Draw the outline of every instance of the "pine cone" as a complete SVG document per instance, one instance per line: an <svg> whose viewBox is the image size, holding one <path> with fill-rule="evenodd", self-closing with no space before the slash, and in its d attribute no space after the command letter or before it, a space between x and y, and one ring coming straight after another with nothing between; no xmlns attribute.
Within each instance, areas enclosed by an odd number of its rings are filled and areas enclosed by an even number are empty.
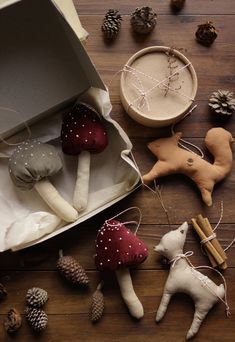
<svg viewBox="0 0 235 342"><path fill-rule="evenodd" d="M4 326L6 331L11 334L14 333L19 330L22 325L22 319L20 313L15 308L11 308L7 314L7 318L4 321Z"/></svg>
<svg viewBox="0 0 235 342"><path fill-rule="evenodd" d="M26 298L28 305L32 307L39 308L43 306L46 302L48 300L48 296L47 292L43 289L37 287L33 287L27 291Z"/></svg>
<svg viewBox="0 0 235 342"><path fill-rule="evenodd" d="M27 321L34 331L38 332L42 331L47 327L48 321L48 317L46 313L43 310L29 307L25 310Z"/></svg>
<svg viewBox="0 0 235 342"><path fill-rule="evenodd" d="M184 7L185 1L186 0L171 0L171 4L170 2L172 8L174 11L178 11L182 9Z"/></svg>
<svg viewBox="0 0 235 342"><path fill-rule="evenodd" d="M103 21L102 28L101 26L102 31L107 38L111 39L115 37L118 33L121 27L121 24L122 18L118 10L110 9L109 9L104 18Z"/></svg>
<svg viewBox="0 0 235 342"><path fill-rule="evenodd" d="M84 269L79 263L77 260L76 260L71 256L65 256L64 257L62 253L60 253L60 257L57 263L57 268L60 274L68 281L72 284L75 285L82 286L86 286L89 282L88 276L87 275Z"/></svg>
<svg viewBox="0 0 235 342"><path fill-rule="evenodd" d="M7 290L6 289L3 285L3 284L0 283L0 299L1 299L5 298L7 294Z"/></svg>
<svg viewBox="0 0 235 342"><path fill-rule="evenodd" d="M102 316L104 311L104 297L102 292L101 291L102 284L99 284L99 285L94 293L92 297L91 310L91 321L94 323L98 321Z"/></svg>
<svg viewBox="0 0 235 342"><path fill-rule="evenodd" d="M133 29L136 33L145 34L146 34L152 31L156 25L157 21L157 15L153 10L153 9L147 6L146 7L138 8L131 14L131 17L130 22Z"/></svg>
<svg viewBox="0 0 235 342"><path fill-rule="evenodd" d="M217 92L213 92L210 99L209 100L209 105L215 113L223 115L231 115L235 110L235 100L233 97L233 92L231 92L227 90L218 90Z"/></svg>
<svg viewBox="0 0 235 342"><path fill-rule="evenodd" d="M198 25L198 28L195 34L197 41L203 45L208 46L210 46L214 41L217 37L217 32L215 28L212 24L214 24L210 21L209 21L204 24Z"/></svg>

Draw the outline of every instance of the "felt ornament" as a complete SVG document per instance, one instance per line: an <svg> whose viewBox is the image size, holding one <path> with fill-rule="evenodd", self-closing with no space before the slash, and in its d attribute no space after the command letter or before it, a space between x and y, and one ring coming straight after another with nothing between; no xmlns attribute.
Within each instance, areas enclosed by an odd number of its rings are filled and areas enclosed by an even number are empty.
<svg viewBox="0 0 235 342"><path fill-rule="evenodd" d="M206 161L199 156L178 146L182 133L175 133L172 137L158 139L148 144L148 147L153 154L158 158L157 162L149 172L142 177L145 184L159 177L170 175L170 174L181 173L191 178L195 182L201 193L202 199L206 205L211 206L212 204L212 194L214 185L225 178L230 172L232 168L233 157L232 155L231 144L234 140L230 132L222 128L218 127L219 128L213 128L208 131L205 138L205 143L209 151L214 157L214 163L212 164Z"/></svg>
<svg viewBox="0 0 235 342"><path fill-rule="evenodd" d="M142 263L147 258L148 254L147 248L143 241L142 241L128 229L126 227L123 223L113 219L105 220L104 224L98 232L96 243L96 248L95 263L98 270L103 271L111 271L115 272L123 299L131 315L139 320L144 314L143 306L136 295L133 286L131 277L129 271L129 267L135 267Z"/></svg>
<svg viewBox="0 0 235 342"><path fill-rule="evenodd" d="M55 147L49 144L43 143L37 140L29 140L17 146L9 160L9 170L12 181L16 186L22 190L30 190L34 188L54 212L64 221L71 222L75 221L78 217L78 213L68 202L63 199L55 188L47 178L54 175L62 169L62 164L61 159Z"/></svg>
<svg viewBox="0 0 235 342"><path fill-rule="evenodd" d="M73 200L74 206L79 212L84 210L87 206L89 189L90 169L90 165L91 153L100 153L105 149L108 143L107 133L98 113L88 105L83 103L78 103L70 113L66 114L63 120L61 133L62 149L64 153L71 155L79 155L77 174L77 178L75 187Z"/></svg>
<svg viewBox="0 0 235 342"><path fill-rule="evenodd" d="M169 260L171 264L170 272L165 285L163 294L156 316L156 322L159 322L164 316L171 298L176 293L185 293L191 296L195 304L195 309L193 321L190 328L187 333L187 339L189 339L196 335L199 329L201 324L209 311L219 300L223 301L226 305L228 309L224 284L218 286L206 276L195 269L198 267L193 267L188 258L189 255L192 255L192 252L183 253L183 249L188 229L188 225L185 221L178 229L170 231L163 236L159 244L154 249ZM200 267L205 269L205 266Z"/></svg>

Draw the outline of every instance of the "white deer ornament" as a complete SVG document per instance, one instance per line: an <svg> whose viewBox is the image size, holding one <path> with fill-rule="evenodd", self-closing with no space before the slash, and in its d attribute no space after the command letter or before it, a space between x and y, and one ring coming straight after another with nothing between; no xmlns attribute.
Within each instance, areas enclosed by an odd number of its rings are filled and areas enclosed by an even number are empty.
<svg viewBox="0 0 235 342"><path fill-rule="evenodd" d="M188 294L193 300L195 304L195 311L192 324L189 330L188 330L186 338L187 340L195 336L199 329L202 322L209 311L220 299L226 304L228 310L227 301L222 299L226 296L224 284L218 286L206 276L196 270L188 259L188 256L192 255L192 252L183 253L183 249L188 229L188 225L185 221L178 229L170 231L163 236L159 244L153 249L167 258L171 262L170 272L166 282L162 298L156 316L156 322L159 322L165 314L172 295L179 292Z"/></svg>

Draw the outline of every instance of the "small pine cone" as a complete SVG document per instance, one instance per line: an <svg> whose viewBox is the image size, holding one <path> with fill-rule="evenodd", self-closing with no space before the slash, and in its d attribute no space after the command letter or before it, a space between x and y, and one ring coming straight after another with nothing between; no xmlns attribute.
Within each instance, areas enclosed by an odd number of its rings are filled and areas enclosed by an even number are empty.
<svg viewBox="0 0 235 342"><path fill-rule="evenodd" d="M209 100L209 105L214 112L218 114L225 115L232 115L235 110L235 100L233 96L233 92L231 92L227 90L218 90L217 92L213 92L210 99Z"/></svg>
<svg viewBox="0 0 235 342"><path fill-rule="evenodd" d="M88 276L87 275L84 269L79 263L78 261L71 256L63 256L60 252L60 257L57 263L57 268L60 274L69 282L74 285L82 286L86 286L89 282Z"/></svg>
<svg viewBox="0 0 235 342"><path fill-rule="evenodd" d="M186 0L171 0L170 5L171 3L171 6L174 11L178 11L182 9L184 7L185 1Z"/></svg>
<svg viewBox="0 0 235 342"><path fill-rule="evenodd" d="M157 15L153 10L153 9L147 6L140 8L136 8L134 12L131 15L131 17L130 22L133 30L137 33L143 34L147 34L152 31L155 27L157 22Z"/></svg>
<svg viewBox="0 0 235 342"><path fill-rule="evenodd" d="M43 310L35 308L27 307L25 312L26 314L27 321L34 331L38 332L42 331L47 327L48 321L48 317L46 313Z"/></svg>
<svg viewBox="0 0 235 342"><path fill-rule="evenodd" d="M46 302L48 299L48 295L46 290L36 287L33 287L27 291L26 298L28 305L32 307L39 308L43 306Z"/></svg>
<svg viewBox="0 0 235 342"><path fill-rule="evenodd" d="M215 28L212 24L214 24L210 21L209 21L204 24L198 25L198 28L195 34L197 41L203 45L208 46L210 46L214 41L217 37L217 32Z"/></svg>
<svg viewBox="0 0 235 342"><path fill-rule="evenodd" d="M3 323L6 331L10 334L14 333L19 330L22 325L22 319L20 313L15 308L11 308L7 314L7 316Z"/></svg>
<svg viewBox="0 0 235 342"><path fill-rule="evenodd" d="M0 283L0 299L2 299L6 297L7 295L7 290L6 289L3 285L3 284Z"/></svg>
<svg viewBox="0 0 235 342"><path fill-rule="evenodd" d="M101 26L102 31L107 38L110 39L116 37L119 32L120 31L122 18L118 10L110 9L109 9L104 18L103 21L102 28Z"/></svg>
<svg viewBox="0 0 235 342"><path fill-rule="evenodd" d="M94 323L98 321L102 316L104 311L104 297L102 292L101 291L101 286L103 285L99 285L94 293L93 292L91 307L91 321Z"/></svg>

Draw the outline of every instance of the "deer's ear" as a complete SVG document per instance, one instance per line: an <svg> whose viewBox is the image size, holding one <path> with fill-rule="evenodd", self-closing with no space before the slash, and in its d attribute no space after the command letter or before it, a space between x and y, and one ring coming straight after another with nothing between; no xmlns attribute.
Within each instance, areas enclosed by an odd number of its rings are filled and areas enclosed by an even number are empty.
<svg viewBox="0 0 235 342"><path fill-rule="evenodd" d="M164 248L162 244L160 243L154 247L154 251L158 252L159 253L163 253L165 249Z"/></svg>

